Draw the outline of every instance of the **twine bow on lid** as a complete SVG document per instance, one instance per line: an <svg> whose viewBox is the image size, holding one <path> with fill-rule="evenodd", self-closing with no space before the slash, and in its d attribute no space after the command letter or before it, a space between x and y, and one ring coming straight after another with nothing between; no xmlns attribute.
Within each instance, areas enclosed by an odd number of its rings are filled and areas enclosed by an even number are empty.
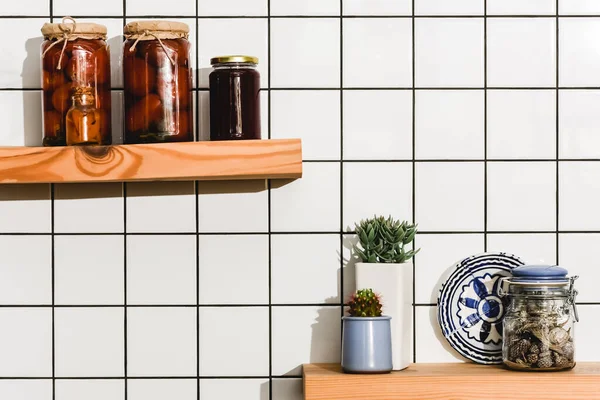
<svg viewBox="0 0 600 400"><path fill-rule="evenodd" d="M57 70L61 70L61 63L66 47L68 40L75 31L77 25L75 19L71 17L63 17L62 22L58 26L62 32L62 36L57 40L49 45L45 50L42 55L42 57L53 47L62 41L63 45L58 62ZM68 20L72 21L73 27L71 28L65 25L65 21L70 21Z"/></svg>
<svg viewBox="0 0 600 400"><path fill-rule="evenodd" d="M144 30L142 34L138 36L134 43L130 48L129 51L132 52L134 51L136 46L141 39L146 36L151 36L158 40L159 43L162 48L173 66L175 65L175 62L167 50L160 38L154 33L147 29L145 30Z"/></svg>

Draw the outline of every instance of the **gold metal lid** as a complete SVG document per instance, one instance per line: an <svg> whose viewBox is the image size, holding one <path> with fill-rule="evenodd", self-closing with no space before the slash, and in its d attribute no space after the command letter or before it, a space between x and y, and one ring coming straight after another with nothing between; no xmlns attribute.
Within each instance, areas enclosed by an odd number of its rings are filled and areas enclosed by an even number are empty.
<svg viewBox="0 0 600 400"><path fill-rule="evenodd" d="M249 63L258 64L258 59L257 57L242 55L230 55L226 56L220 56L211 58L211 64L232 63Z"/></svg>

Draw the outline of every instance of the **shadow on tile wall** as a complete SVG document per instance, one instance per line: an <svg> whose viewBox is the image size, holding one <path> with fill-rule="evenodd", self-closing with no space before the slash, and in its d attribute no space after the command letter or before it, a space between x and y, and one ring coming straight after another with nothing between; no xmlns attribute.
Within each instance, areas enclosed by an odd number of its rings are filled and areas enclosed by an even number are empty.
<svg viewBox="0 0 600 400"><path fill-rule="evenodd" d="M33 102L27 101L32 99L30 91L22 91L23 98L24 138L23 142L25 146L40 146L42 143L42 132L40 128L40 112L42 112L41 95L39 92L35 92L37 96ZM31 38L26 40L25 45L27 55L23 63L21 76L23 83L23 87L27 87L28 76L32 75L33 71L40 69L40 57L41 45L43 41L43 37L39 37Z"/></svg>

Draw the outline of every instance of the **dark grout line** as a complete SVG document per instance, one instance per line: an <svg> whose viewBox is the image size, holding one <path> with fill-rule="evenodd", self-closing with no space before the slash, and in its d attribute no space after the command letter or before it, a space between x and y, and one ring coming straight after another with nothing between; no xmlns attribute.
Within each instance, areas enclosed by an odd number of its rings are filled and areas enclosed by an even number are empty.
<svg viewBox="0 0 600 400"><path fill-rule="evenodd" d="M340 128L339 181L339 212L340 234L339 238L340 270L339 294L340 302L340 317L343 317L345 313L344 296L345 291L344 284L344 232L344 198L343 194L344 188L344 102L344 93L343 89L344 83L343 32L344 28L343 12L344 0L339 0L340 7L339 24L339 61L340 65L339 76L339 88ZM340 323L340 342L343 337L343 323Z"/></svg>
<svg viewBox="0 0 600 400"><path fill-rule="evenodd" d="M559 42L560 44L559 35L559 0L556 0L556 39L556 55L555 59L556 65L556 93L555 91L556 99L556 108L555 112L556 122L555 130L556 162L556 193L555 201L556 215L555 228L557 232L555 246L556 246L555 253L556 258L555 263L559 263L559 233L558 235L559 227L559 209L560 195L559 189L560 165L559 161L560 155L560 133L559 124L560 120L559 105L559 83L560 78L559 69Z"/></svg>
<svg viewBox="0 0 600 400"><path fill-rule="evenodd" d="M415 86L416 82L416 42L415 33L416 35L415 19L413 18L411 22L412 36L411 38L412 42L412 88L412 147L411 157L412 167L412 222L416 224L416 165L415 161L416 155L416 107L417 107ZM414 306L412 309L413 359L413 363L417 361L417 353L416 310ZM415 303L416 293L416 257L413 257L412 264L412 302ZM416 1L412 0L412 13L414 18L415 6ZM412 245L413 251L415 248L416 237L413 241Z"/></svg>
<svg viewBox="0 0 600 400"><path fill-rule="evenodd" d="M599 234L600 230L511 230L504 230L500 231L492 230L460 230L455 231L419 230L418 234L453 234L457 235L464 234L482 234L486 232L489 234L583 234ZM1 232L0 236L99 236L160 236L164 235L169 236L195 236L197 233L175 233L171 232L167 233L92 233L35 233L13 232ZM245 236L288 235L325 235L354 234L354 231L345 231L285 231L259 232L236 232L224 233L220 232L204 233L198 233L197 236Z"/></svg>
<svg viewBox="0 0 600 400"><path fill-rule="evenodd" d="M484 19L486 16L482 14L433 15L418 14L400 15L395 14L389 15L339 15L335 14L327 15L221 15L198 15L188 14L172 15L150 14L136 14L126 16L131 19L145 19L149 18L168 19L267 19L335 19L339 18L344 19ZM539 19L562 18L600 18L600 14L501 14L497 15L488 15L487 18L498 19L530 19L534 18ZM90 15L82 14L80 15L72 15L73 18L80 19L122 19L124 15L115 14L113 15ZM25 19L48 18L48 15L43 15L33 14L31 15L1 15L0 19Z"/></svg>
<svg viewBox="0 0 600 400"><path fill-rule="evenodd" d="M257 308L280 307L335 307L338 303L258 303L249 303L247 304L125 304L39 304L0 304L0 308L75 308Z"/></svg>
<svg viewBox="0 0 600 400"><path fill-rule="evenodd" d="M271 180L267 180L267 207L268 213L267 217L268 243L268 327L268 342L269 348L268 352L269 368L269 400L273 400L273 385L272 381L273 367L273 315L272 292L272 212L271 208L272 202L272 185ZM271 22L271 0L267 0L267 12L268 16L267 23L267 56L268 60L267 65L267 85L270 91L271 85L272 58L271 49L271 41L272 37ZM272 121L272 97L269 90L267 101L268 111L268 138L271 139Z"/></svg>

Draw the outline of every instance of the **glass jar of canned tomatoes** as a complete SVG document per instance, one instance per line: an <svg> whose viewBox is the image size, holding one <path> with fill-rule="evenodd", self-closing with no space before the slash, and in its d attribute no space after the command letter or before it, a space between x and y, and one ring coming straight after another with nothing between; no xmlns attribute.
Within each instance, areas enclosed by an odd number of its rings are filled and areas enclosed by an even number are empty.
<svg viewBox="0 0 600 400"><path fill-rule="evenodd" d="M123 54L125 119L124 134L124 143L128 144L162 142L178 142L193 141L192 74L190 55L189 28L185 23L166 21L136 21L126 25L124 29L125 40Z"/></svg>
<svg viewBox="0 0 600 400"><path fill-rule="evenodd" d="M107 30L105 26L93 23L78 23L70 17L64 17L61 23L45 23L41 29L44 39L41 48L42 74L43 146L63 146L69 144L91 144L108 145L112 143L111 126L111 82L109 49L107 43ZM94 128L97 133L93 142L79 143L76 138L67 144L67 128L66 119L68 111L72 108L76 91L84 91L92 95L88 97L94 101L89 105L94 111Z"/></svg>

